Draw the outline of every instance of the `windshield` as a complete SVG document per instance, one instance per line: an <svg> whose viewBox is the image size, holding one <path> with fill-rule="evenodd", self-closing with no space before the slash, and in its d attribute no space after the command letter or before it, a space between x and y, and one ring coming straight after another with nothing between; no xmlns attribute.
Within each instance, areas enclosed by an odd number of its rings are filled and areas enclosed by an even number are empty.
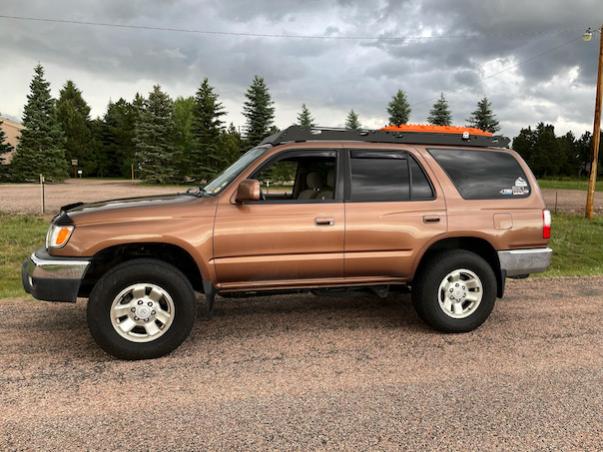
<svg viewBox="0 0 603 452"><path fill-rule="evenodd" d="M251 149L244 154L236 161L203 188L203 192L210 195L214 195L220 192L250 164L271 147L269 146L259 146Z"/></svg>

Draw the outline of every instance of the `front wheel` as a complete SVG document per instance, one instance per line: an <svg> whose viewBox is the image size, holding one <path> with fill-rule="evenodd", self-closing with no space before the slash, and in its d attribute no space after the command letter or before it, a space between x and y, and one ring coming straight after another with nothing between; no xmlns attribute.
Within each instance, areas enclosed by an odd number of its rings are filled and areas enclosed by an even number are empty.
<svg viewBox="0 0 603 452"><path fill-rule="evenodd" d="M418 314L424 321L432 327L442 332L455 333L466 332L476 329L487 319L493 309L496 297L496 277L490 265L483 258L476 254L465 250L454 250L437 254L426 262L413 285L413 303Z"/></svg>
<svg viewBox="0 0 603 452"><path fill-rule="evenodd" d="M188 279L176 268L162 261L151 259L137 259L120 264L106 274L98 281L90 295L87 310L87 320L90 331L97 344L107 352L118 358L132 360L154 358L162 356L177 348L188 336L193 326L196 311L194 291Z"/></svg>

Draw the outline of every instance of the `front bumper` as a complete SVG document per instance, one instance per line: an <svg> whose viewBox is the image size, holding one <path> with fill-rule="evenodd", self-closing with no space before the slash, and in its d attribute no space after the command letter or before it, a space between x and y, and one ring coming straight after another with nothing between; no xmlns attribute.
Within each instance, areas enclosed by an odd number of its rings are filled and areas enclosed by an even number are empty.
<svg viewBox="0 0 603 452"><path fill-rule="evenodd" d="M552 255L552 249L548 248L532 248L530 249L523 249L499 251L498 254L501 270L509 277L527 275L532 273L543 272L550 266Z"/></svg>
<svg viewBox="0 0 603 452"><path fill-rule="evenodd" d="M22 281L24 290L38 300L75 302L78 294L82 279L90 263L89 259L84 258L56 257L50 256L45 249L41 248L24 261L22 268Z"/></svg>

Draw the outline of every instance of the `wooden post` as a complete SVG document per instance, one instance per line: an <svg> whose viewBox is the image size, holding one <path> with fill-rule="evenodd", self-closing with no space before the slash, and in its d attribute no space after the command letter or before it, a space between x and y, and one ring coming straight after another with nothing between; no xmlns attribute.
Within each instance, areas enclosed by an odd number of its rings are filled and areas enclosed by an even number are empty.
<svg viewBox="0 0 603 452"><path fill-rule="evenodd" d="M598 70L594 121L592 143L593 148L591 165L585 213L586 218L592 219L593 215L593 205L596 185L600 137L601 113L601 97L603 93L603 24L599 30L600 45L599 50Z"/></svg>
<svg viewBox="0 0 603 452"><path fill-rule="evenodd" d="M39 177L40 181L41 193L41 213L44 214L45 212L45 189L44 184L45 186L45 182L43 174L40 174Z"/></svg>

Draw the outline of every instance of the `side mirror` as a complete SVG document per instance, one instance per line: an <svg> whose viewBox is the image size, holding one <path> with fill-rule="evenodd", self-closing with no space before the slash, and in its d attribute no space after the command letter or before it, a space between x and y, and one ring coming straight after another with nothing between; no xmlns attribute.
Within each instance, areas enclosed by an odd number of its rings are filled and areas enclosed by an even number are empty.
<svg viewBox="0 0 603 452"><path fill-rule="evenodd" d="M253 179L246 179L241 182L238 187L236 197L236 202L241 203L247 201L256 201L260 200L260 181Z"/></svg>

